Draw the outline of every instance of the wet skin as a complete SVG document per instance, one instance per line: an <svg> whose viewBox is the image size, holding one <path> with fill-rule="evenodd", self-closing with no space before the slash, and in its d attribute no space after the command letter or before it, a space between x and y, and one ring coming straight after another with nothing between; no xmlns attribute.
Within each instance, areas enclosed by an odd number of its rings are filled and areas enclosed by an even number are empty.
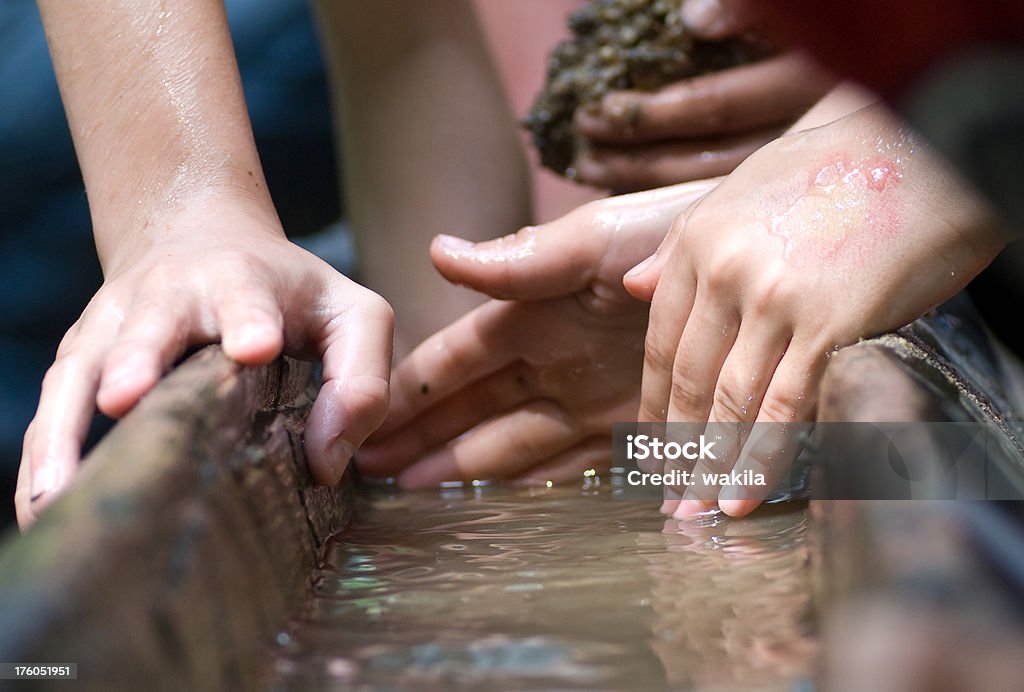
<svg viewBox="0 0 1024 692"><path fill-rule="evenodd" d="M685 216L679 218L657 255L625 277L632 295L653 300L646 347L640 420L698 423L779 423L775 438L744 449L744 426L714 466L698 463L698 473L739 469L765 473L769 488L689 487L679 502L668 501L663 509L681 518L717 506L734 516L752 511L788 466L798 449L784 426L813 417L818 385L831 352L858 340L903 326L954 294L991 260L1007 240L989 213L962 184L880 107L869 107L824 127L788 135L758 151Z"/></svg>

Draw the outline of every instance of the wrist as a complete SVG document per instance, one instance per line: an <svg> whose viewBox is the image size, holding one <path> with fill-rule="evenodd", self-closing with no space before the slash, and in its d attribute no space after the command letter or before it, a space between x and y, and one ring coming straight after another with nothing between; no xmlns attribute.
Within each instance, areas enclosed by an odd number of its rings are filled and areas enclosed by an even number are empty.
<svg viewBox="0 0 1024 692"><path fill-rule="evenodd" d="M104 226L94 221L98 255L105 277L135 263L139 258L155 252L165 256L177 255L183 252L207 252L218 249L238 248L247 249L254 243L267 240L287 242L287 238L268 195L254 195L245 190L220 185L208 187L190 187L185 194L176 193L138 206L119 218L108 217Z"/></svg>

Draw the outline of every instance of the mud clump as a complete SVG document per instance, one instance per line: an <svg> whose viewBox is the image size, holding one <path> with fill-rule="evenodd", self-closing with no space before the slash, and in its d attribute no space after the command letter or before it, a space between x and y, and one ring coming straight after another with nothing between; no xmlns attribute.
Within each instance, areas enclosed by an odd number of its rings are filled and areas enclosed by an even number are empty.
<svg viewBox="0 0 1024 692"><path fill-rule="evenodd" d="M572 122L577 107L596 107L608 91L631 89L653 91L672 82L758 60L773 52L767 41L748 35L717 41L697 40L683 25L680 14L683 0L592 0L569 17L569 24L573 37L556 46L549 59L546 83L523 124L531 133L544 165L560 174L574 177L572 166L582 144Z"/></svg>

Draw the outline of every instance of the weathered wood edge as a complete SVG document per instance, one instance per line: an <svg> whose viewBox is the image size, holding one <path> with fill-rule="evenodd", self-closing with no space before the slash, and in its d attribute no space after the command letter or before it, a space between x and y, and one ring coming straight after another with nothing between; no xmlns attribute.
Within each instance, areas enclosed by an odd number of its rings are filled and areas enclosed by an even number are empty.
<svg viewBox="0 0 1024 692"><path fill-rule="evenodd" d="M944 657L963 655L953 650L936 652L933 660L913 660L921 643L938 624L954 632L962 628L996 640L1020 640L1022 630L1004 617L1012 608L1013 596L976 550L980 531L990 531L983 525L999 523L1006 539L1006 525L992 504L917 500L897 501L811 500L815 600L824 632L822 668L819 681L825 689L851 689L936 673ZM989 344L984 363L964 363L968 348L956 354L946 338L924 320L905 330L844 349L831 361L820 393L819 422L983 421L1001 438L1009 459L1024 457L1020 433L1022 370L1015 358L997 344ZM1024 468L1012 466L1006 470L1012 479L1020 480ZM862 641L866 635L884 644Z"/></svg>
<svg viewBox="0 0 1024 692"><path fill-rule="evenodd" d="M197 353L163 380L94 450L71 487L24 536L9 536L0 551L0 661L63 661L79 663L76 690L179 689L236 690L259 686L251 658L264 651L268 640L306 589L324 539L348 518L350 482L331 489L311 485L302 450L303 423L310 406L311 365L285 358L262 368L242 368L228 359L216 346Z"/></svg>

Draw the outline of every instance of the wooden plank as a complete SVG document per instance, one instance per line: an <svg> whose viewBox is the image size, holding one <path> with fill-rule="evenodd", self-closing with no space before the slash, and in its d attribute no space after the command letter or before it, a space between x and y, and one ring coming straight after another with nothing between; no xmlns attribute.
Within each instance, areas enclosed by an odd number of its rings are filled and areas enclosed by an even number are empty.
<svg viewBox="0 0 1024 692"><path fill-rule="evenodd" d="M311 485L302 450L303 424L311 403L311 365L285 358L263 368L240 368L215 346L194 355L162 381L94 450L71 487L23 537L9 537L0 553L0 661L62 661L78 663L78 690L175 689L234 690L253 686L259 673L253 662L306 588L324 539L347 519L349 479L336 488L318 488Z"/></svg>

